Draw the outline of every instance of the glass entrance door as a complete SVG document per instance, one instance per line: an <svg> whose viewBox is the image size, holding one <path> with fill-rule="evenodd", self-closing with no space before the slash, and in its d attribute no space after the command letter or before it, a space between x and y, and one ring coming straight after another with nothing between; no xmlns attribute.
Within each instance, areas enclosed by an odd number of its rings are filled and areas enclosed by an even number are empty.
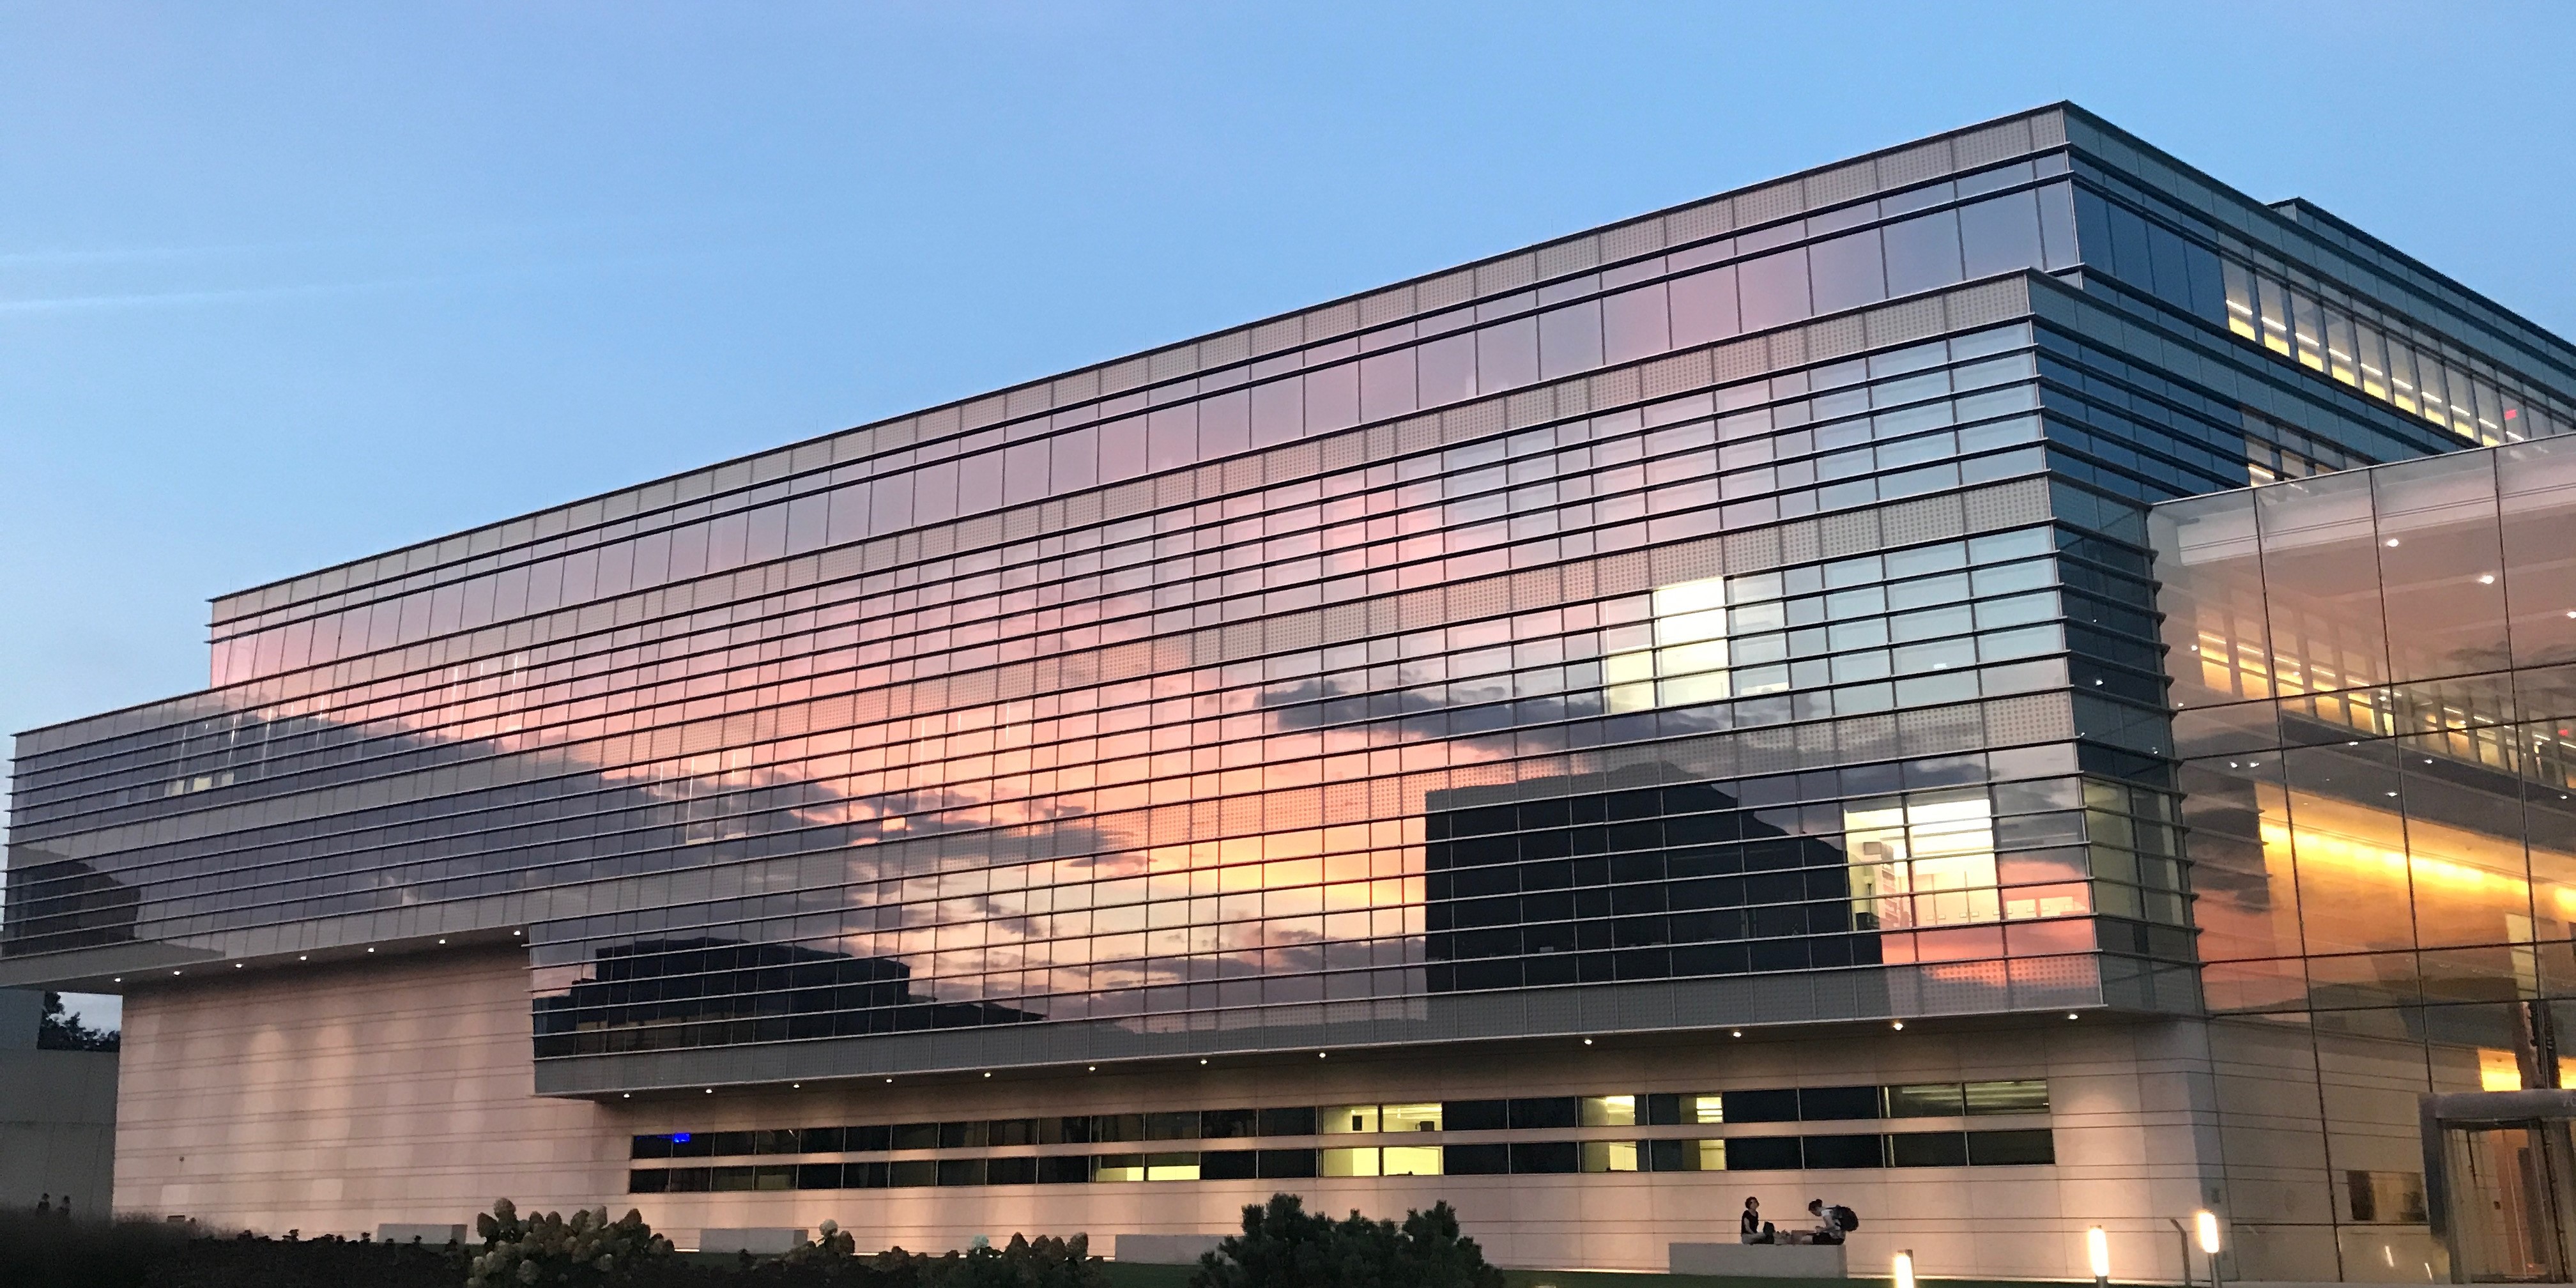
<svg viewBox="0 0 2576 1288"><path fill-rule="evenodd" d="M2450 1185L2450 1218L2459 1280L2467 1282L2564 1282L2567 1278L2564 1188L2573 1171L2565 1123L2526 1122L2444 1127Z"/></svg>

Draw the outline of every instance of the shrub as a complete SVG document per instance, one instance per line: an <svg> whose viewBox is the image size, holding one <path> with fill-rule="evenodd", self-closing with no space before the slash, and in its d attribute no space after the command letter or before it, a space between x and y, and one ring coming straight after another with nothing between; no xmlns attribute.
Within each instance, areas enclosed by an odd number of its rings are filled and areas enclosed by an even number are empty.
<svg viewBox="0 0 2576 1288"><path fill-rule="evenodd" d="M1443 1201L1427 1212L1410 1211L1403 1223L1367 1220L1355 1210L1341 1222L1304 1211L1299 1196L1275 1193L1267 1205L1248 1205L1243 1211L1243 1233L1222 1240L1217 1250L1202 1257L1191 1288L1502 1288L1502 1274L1486 1263L1475 1241L1461 1237L1455 1212Z"/></svg>
<svg viewBox="0 0 2576 1288"><path fill-rule="evenodd" d="M491 1213L478 1214L475 1227L486 1248L470 1262L465 1288L508 1288L545 1285L593 1285L613 1281L641 1265L668 1255L673 1248L667 1239L653 1233L635 1209L616 1221L609 1220L606 1208L576 1210L570 1220L551 1212L522 1219L509 1199L497 1200Z"/></svg>
<svg viewBox="0 0 2576 1288"><path fill-rule="evenodd" d="M806 1242L785 1254L784 1261L789 1264L828 1263L846 1262L855 1256L855 1242L853 1236L841 1229L835 1221L827 1219L819 1227L817 1240Z"/></svg>

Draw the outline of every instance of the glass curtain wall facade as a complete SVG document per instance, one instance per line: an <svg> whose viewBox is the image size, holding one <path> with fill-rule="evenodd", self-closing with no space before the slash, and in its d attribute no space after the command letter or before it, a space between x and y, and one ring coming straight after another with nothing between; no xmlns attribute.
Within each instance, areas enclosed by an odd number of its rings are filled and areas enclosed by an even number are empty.
<svg viewBox="0 0 2576 1288"><path fill-rule="evenodd" d="M2208 1009L2223 1021L2295 1034L2310 1054L2273 1104L2276 1121L2307 1119L2310 1142L2291 1153L2320 1164L2323 1184L2283 1205L2305 1217L2309 1236L2332 1230L2346 1263L2439 1261L2425 1244L2426 1195L2417 1095L2576 1086L2561 1039L2576 1015L2576 559L2576 439L2560 437L2160 504L2151 519L2173 677L2174 728ZM2231 1189L2284 1185L2254 1175L2272 1159L2229 1157Z"/></svg>
<svg viewBox="0 0 2576 1288"><path fill-rule="evenodd" d="M2568 347L2313 211L2260 207L2074 109L2052 107L1219 335L218 599L208 692L21 737L0 977L128 988L167 972L472 934L525 933L540 1090L560 1093L1264 1048L1643 1028L2112 1007L2170 1015L2200 1005L2144 507L2275 473L2393 460L2570 425ZM2367 324L2383 376L2404 347L2412 404L2330 356ZM2284 350L2258 322L2275 280L2293 338Z"/></svg>

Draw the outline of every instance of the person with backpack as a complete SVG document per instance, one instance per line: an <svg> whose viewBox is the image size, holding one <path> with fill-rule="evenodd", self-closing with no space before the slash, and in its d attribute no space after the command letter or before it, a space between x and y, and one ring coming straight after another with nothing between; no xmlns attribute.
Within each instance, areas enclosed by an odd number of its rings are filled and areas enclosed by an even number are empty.
<svg viewBox="0 0 2576 1288"><path fill-rule="evenodd" d="M1842 1244L1848 1232L1856 1229L1859 1223L1856 1215L1847 1206L1828 1204L1819 1198L1810 1202L1808 1209L1816 1219L1816 1226L1810 1241L1819 1244Z"/></svg>

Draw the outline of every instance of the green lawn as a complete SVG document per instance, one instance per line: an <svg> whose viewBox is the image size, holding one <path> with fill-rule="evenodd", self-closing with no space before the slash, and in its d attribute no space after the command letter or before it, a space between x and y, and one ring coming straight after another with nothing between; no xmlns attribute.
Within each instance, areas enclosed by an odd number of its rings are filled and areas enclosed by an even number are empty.
<svg viewBox="0 0 2576 1288"><path fill-rule="evenodd" d="M1507 1288L1887 1288L1887 1279L1808 1280L1779 1278L1736 1278L1709 1276L1683 1276L1638 1272L1515 1270L1504 1271ZM1185 1288L1193 1267L1106 1263L1111 1284L1118 1288ZM1920 1280L1921 1288L2033 1288L2028 1283L2002 1284L1988 1281Z"/></svg>
<svg viewBox="0 0 2576 1288"><path fill-rule="evenodd" d="M1736 1278L1709 1276L1681 1276L1641 1272L1517 1270L1504 1271L1507 1288L1887 1288L1887 1279L1808 1280L1779 1278ZM1193 1267L1110 1263L1106 1265L1114 1288L1185 1288ZM2034 1288L2027 1283L1925 1279L1920 1282L1921 1288Z"/></svg>

